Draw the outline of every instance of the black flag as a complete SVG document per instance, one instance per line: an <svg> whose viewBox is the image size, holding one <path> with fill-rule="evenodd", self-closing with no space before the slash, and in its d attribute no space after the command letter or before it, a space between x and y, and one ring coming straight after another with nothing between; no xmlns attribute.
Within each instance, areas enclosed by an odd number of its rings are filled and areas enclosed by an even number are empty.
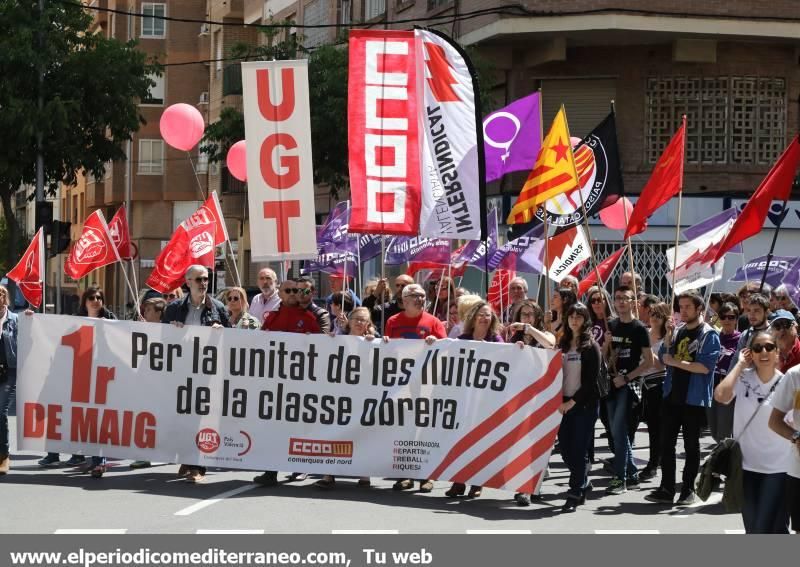
<svg viewBox="0 0 800 567"><path fill-rule="evenodd" d="M574 148L575 161L581 184L581 192L586 210L590 217L599 213L599 211L615 203L624 193L617 140L615 120L615 114L612 112ZM577 189L549 199L546 203L549 224L556 227L560 230L583 222L583 215L581 205L581 198ZM542 208L538 208L534 222L543 222Z"/></svg>

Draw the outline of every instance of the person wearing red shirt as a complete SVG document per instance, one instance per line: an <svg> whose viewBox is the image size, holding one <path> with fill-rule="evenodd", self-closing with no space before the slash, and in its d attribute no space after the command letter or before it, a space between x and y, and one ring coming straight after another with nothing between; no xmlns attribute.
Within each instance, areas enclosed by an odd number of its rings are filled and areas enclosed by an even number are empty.
<svg viewBox="0 0 800 567"><path fill-rule="evenodd" d="M793 315L787 310L780 309L775 312L775 315L770 324L770 328L774 332L779 350L779 360L778 369L784 374L791 368L800 364L800 338L798 338L798 330L797 323Z"/></svg>
<svg viewBox="0 0 800 567"><path fill-rule="evenodd" d="M427 344L432 344L438 339L443 339L448 336L443 322L434 316L424 311L426 294L421 285L411 284L405 287L402 292L403 311L389 318L385 325L384 342L394 338L417 339L424 339ZM414 484L413 479L400 479L393 486L393 490L407 490L413 488ZM434 486L433 481L429 479L420 480L420 492L427 493L431 492Z"/></svg>
<svg viewBox="0 0 800 567"><path fill-rule="evenodd" d="M308 294L312 293L311 289L304 286L298 287L296 280L288 279L282 282L278 291L281 301L279 310L267 313L261 328L266 331L274 331L296 333L317 334L322 332L314 314L301 305L298 298L299 294ZM268 470L252 479L255 483L267 487L272 487L278 485L277 471ZM307 475L303 473L292 473L290 480L296 480L301 481L306 479Z"/></svg>

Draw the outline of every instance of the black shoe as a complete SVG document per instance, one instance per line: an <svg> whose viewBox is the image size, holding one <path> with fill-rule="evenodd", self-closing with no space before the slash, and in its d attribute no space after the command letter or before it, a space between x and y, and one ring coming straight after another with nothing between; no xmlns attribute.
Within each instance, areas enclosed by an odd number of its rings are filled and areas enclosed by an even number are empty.
<svg viewBox="0 0 800 567"><path fill-rule="evenodd" d="M635 476L630 476L626 478L626 486L629 488L634 488L639 486L640 484L640 479L638 474Z"/></svg>
<svg viewBox="0 0 800 567"><path fill-rule="evenodd" d="M253 482L266 487L272 487L278 485L279 483L277 476L277 472L273 471L266 471L262 474L254 477Z"/></svg>
<svg viewBox="0 0 800 567"><path fill-rule="evenodd" d="M655 503L660 504L665 504L672 505L674 500L674 493L671 493L664 488L660 487L649 494L645 496L645 500Z"/></svg>
<svg viewBox="0 0 800 567"><path fill-rule="evenodd" d="M578 504L578 500L572 498L568 498L562 506L561 511L563 513L572 513L576 511Z"/></svg>
<svg viewBox="0 0 800 567"><path fill-rule="evenodd" d="M641 482L645 482L651 480L656 477L657 473L657 466L652 466L648 465L639 473L638 477Z"/></svg>

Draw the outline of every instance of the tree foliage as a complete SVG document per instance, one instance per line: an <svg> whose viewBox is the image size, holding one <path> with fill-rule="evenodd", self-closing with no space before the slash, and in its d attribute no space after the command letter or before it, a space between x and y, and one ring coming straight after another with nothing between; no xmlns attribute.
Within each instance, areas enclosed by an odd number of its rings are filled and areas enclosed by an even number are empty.
<svg viewBox="0 0 800 567"><path fill-rule="evenodd" d="M43 131L43 151L46 188L53 194L59 183L74 184L79 170L102 178L107 162L126 159L122 146L144 122L137 103L146 96L154 83L148 75L160 72L158 66L149 62L145 53L135 50L135 42L124 42L88 32L93 19L76 1L47 1L44 13L39 13L38 0L0 0L0 106L0 135L3 140L0 151L0 196L10 237L6 253L9 259L15 249L18 232L11 206L11 197L22 184L34 184L36 177L37 131ZM43 110L38 109L39 93L43 96ZM43 89L39 82L40 72L44 74Z"/></svg>

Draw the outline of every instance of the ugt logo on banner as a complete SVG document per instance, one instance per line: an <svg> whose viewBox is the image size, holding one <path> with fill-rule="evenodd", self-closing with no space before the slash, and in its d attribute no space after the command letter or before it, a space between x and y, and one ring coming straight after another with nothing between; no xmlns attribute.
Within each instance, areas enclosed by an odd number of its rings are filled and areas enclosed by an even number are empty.
<svg viewBox="0 0 800 567"><path fill-rule="evenodd" d="M248 196L252 257L254 261L315 258L317 254L315 231L307 229L315 224L314 193L311 148L307 60L242 63L243 97L247 150Z"/></svg>

